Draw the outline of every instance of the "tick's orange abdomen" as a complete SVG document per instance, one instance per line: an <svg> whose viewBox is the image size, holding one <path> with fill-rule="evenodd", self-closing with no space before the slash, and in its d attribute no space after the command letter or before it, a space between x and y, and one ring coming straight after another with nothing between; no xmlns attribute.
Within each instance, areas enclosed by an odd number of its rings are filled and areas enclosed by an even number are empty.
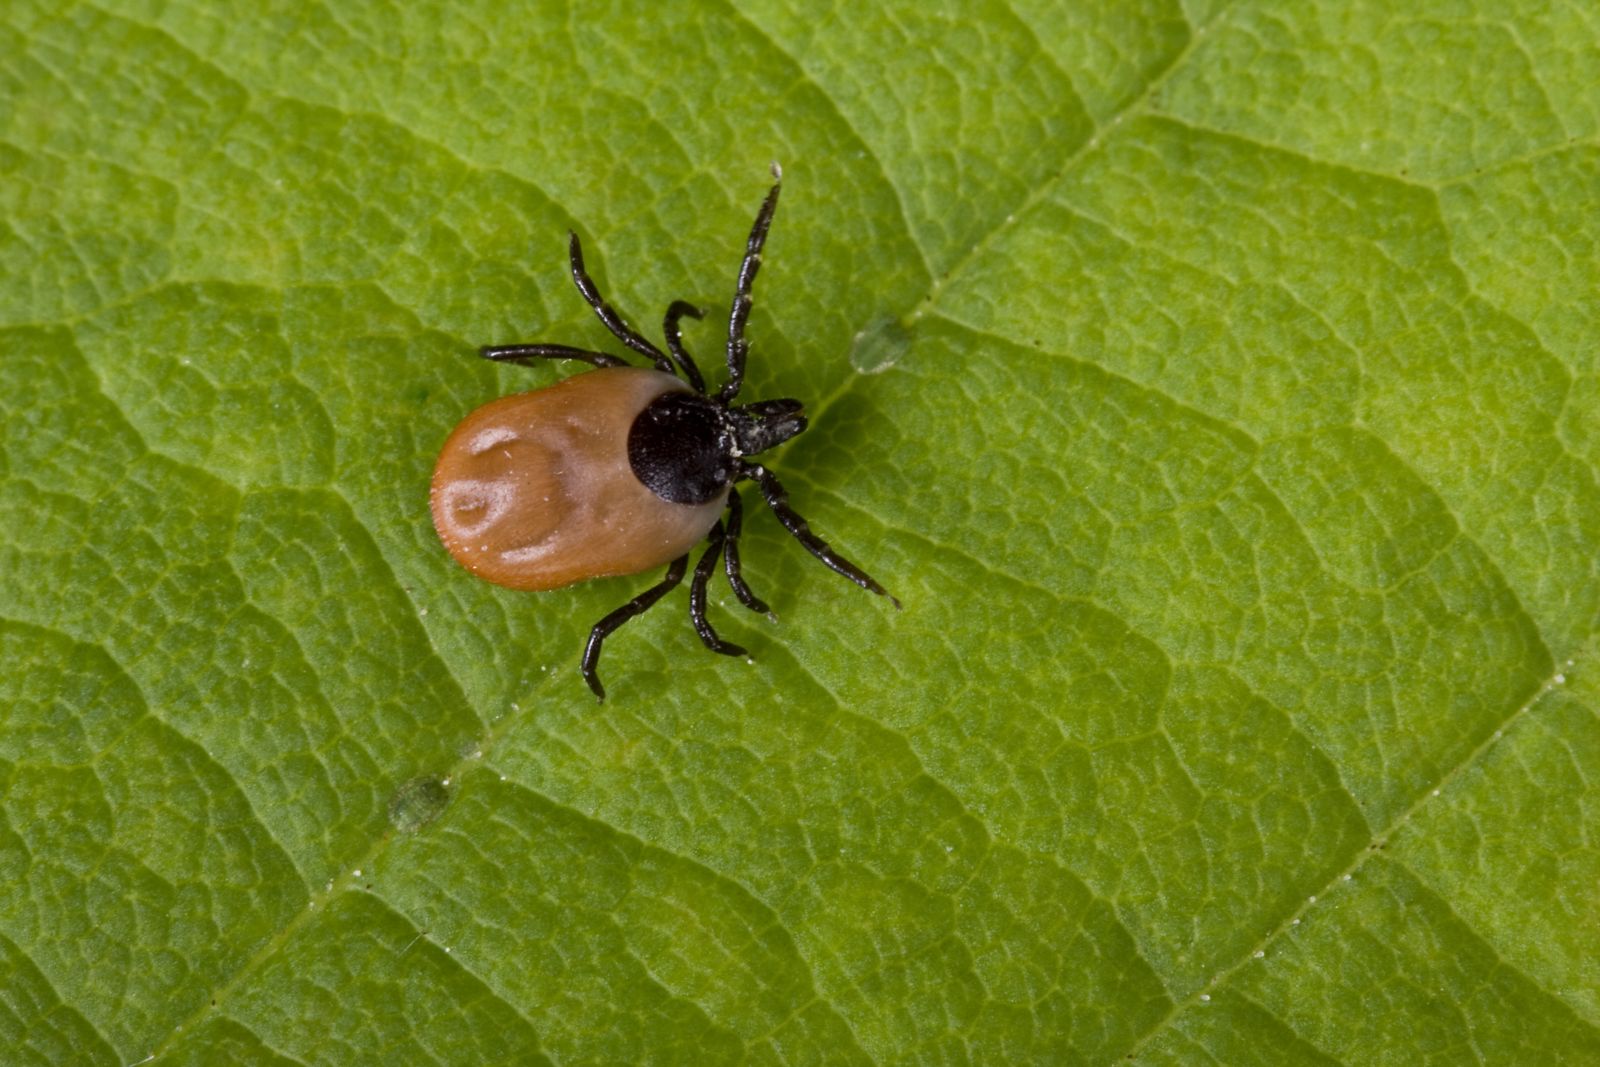
<svg viewBox="0 0 1600 1067"><path fill-rule="evenodd" d="M474 410L449 435L435 467L430 496L434 527L456 561L486 580L515 589L545 590L596 577L637 573L675 560L705 538L726 505L726 492L701 505L674 504L659 497L637 479L628 460L628 437L635 419L651 401L670 391L687 391L682 382L660 371L635 368L605 368L573 376L544 389L500 398Z"/></svg>

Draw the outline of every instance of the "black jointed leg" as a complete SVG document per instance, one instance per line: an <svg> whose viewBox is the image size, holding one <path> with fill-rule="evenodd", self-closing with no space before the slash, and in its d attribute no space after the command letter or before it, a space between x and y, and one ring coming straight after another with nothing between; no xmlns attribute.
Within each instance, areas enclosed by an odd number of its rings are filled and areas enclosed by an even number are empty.
<svg viewBox="0 0 1600 1067"><path fill-rule="evenodd" d="M705 646L712 651L729 656L744 656L748 653L743 647L721 640L706 617L707 595L707 585L716 568L725 537L723 525L719 520L708 535L708 547L698 563L691 583L690 600L690 614L692 623Z"/></svg>
<svg viewBox="0 0 1600 1067"><path fill-rule="evenodd" d="M746 252L740 267L731 308L727 349L728 380L717 396L723 400L730 400L738 394L742 385L749 345L744 335L753 301L751 290L761 263L761 254L775 210L781 189L781 170L774 162L772 169L775 182L760 208L747 241Z"/></svg>
<svg viewBox="0 0 1600 1067"><path fill-rule="evenodd" d="M595 352L558 344L541 343L499 346L485 346L480 349L480 355L484 358L499 362L515 363L521 365L533 365L535 360L560 360L569 359L580 360L598 367L611 367L628 366L627 361L605 353Z"/></svg>
<svg viewBox="0 0 1600 1067"><path fill-rule="evenodd" d="M678 364L686 381L700 394L705 395L705 382L695 362L683 346L679 322L682 316L686 315L697 320L703 318L704 312L699 308L683 300L675 300L668 308L664 317L663 330L669 351Z"/></svg>
<svg viewBox="0 0 1600 1067"><path fill-rule="evenodd" d="M742 532L742 500L737 488L730 488L728 503L728 517L724 556L728 581L740 603L753 612L764 615L771 619L775 618L769 606L753 594L742 576L742 565L739 553L739 539Z"/></svg>
<svg viewBox="0 0 1600 1067"><path fill-rule="evenodd" d="M627 347L651 360L657 369L676 376L672 361L652 343L632 329L600 294L594 282L585 270L580 240L576 232L571 232L569 247L571 270L575 285L605 326Z"/></svg>
<svg viewBox="0 0 1600 1067"><path fill-rule="evenodd" d="M862 588L887 597L898 609L902 604L862 570L841 556L811 531L806 521L789 506L787 495L776 477L771 471L757 463L741 460L740 465L741 476L755 481L771 509L785 528L814 556L834 571Z"/></svg>
<svg viewBox="0 0 1600 1067"><path fill-rule="evenodd" d="M602 618L592 629L581 662L581 672L587 683L599 700L604 701L605 691L597 672L597 665L604 639L628 621L648 610L681 581L686 571L689 556L685 554L672 562L661 581Z"/></svg>

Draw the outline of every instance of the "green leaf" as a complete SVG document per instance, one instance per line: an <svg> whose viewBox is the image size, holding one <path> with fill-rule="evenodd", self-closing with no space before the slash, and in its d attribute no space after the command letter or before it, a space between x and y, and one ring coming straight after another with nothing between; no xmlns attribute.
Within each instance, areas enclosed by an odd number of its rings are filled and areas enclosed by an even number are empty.
<svg viewBox="0 0 1600 1067"><path fill-rule="evenodd" d="M657 5L632 11L493 4L68 5L19 0L0 13L0 1032L14 1063L769 1063L1600 1063L1600 345L1600 18L1583 5L1208 2L813 5ZM476 404L568 374L475 360L480 343L545 340L616 349L565 278L565 232L580 232L603 291L648 333L670 299L724 305L772 159L788 178L757 290L748 396L804 398L813 427L773 462L813 527L905 601L902 613L827 573L757 507L743 547L748 577L782 622L749 616L718 582L712 619L753 661L707 655L685 621L682 591L608 641L599 708L576 673L588 626L653 580L641 575L536 595L490 587L450 562L428 521L428 475L442 438ZM719 311L687 333L705 363L719 351Z"/></svg>

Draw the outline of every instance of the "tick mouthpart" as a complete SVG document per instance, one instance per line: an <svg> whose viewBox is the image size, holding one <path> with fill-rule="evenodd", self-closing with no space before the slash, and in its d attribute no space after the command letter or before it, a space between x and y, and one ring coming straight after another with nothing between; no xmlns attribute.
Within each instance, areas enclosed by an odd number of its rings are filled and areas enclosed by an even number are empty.
<svg viewBox="0 0 1600 1067"><path fill-rule="evenodd" d="M799 400L780 399L758 402L745 406L728 409L728 420L738 455L753 455L766 451L796 436L807 428L809 422L802 413L803 406Z"/></svg>

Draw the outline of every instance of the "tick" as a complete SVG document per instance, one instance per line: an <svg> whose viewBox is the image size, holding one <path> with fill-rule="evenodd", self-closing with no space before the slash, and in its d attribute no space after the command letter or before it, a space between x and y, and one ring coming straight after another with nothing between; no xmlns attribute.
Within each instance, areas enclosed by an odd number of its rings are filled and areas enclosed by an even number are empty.
<svg viewBox="0 0 1600 1067"><path fill-rule="evenodd" d="M446 440L433 473L430 501L436 531L452 556L475 575L515 590L548 590L593 578L639 573L666 564L663 579L594 624L583 653L580 670L593 693L605 699L597 667L604 640L621 626L649 609L683 580L694 546L706 542L690 584L689 616L702 642L713 652L743 657L747 650L719 638L706 616L707 587L721 558L731 590L746 609L772 617L743 579L738 545L743 522L738 482L752 481L785 529L822 563L860 587L898 602L880 584L812 532L771 470L749 459L798 435L808 426L798 399L776 399L738 405L749 348L745 333L752 305L752 289L781 188L781 171L773 165L774 184L757 213L737 276L726 341L727 379L712 392L682 341L680 319L704 313L681 299L668 305L663 324L667 353L637 332L605 301L585 269L579 237L569 234L570 271L579 293L622 345L652 364L646 369L609 354L550 343L485 346L479 353L489 360L527 365L546 359L583 361L597 367L542 389L501 398L472 411Z"/></svg>

